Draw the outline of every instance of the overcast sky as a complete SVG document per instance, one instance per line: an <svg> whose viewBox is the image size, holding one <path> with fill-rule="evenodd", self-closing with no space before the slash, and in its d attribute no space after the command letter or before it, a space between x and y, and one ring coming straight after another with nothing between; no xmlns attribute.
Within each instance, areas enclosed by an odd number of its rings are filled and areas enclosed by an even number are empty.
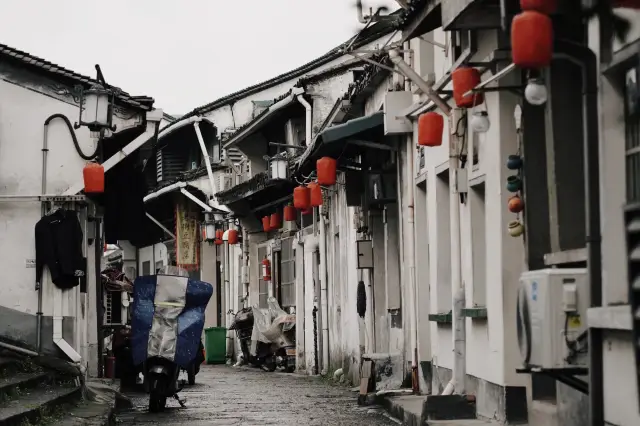
<svg viewBox="0 0 640 426"><path fill-rule="evenodd" d="M95 76L94 64L99 62L107 81L134 95L148 95L156 98L156 106L172 114L181 114L217 98L275 76L320 56L355 34L361 26L356 20L355 0L56 0L0 0L0 42L87 75ZM394 10L398 7L394 0L363 0L365 7L387 5Z"/></svg>

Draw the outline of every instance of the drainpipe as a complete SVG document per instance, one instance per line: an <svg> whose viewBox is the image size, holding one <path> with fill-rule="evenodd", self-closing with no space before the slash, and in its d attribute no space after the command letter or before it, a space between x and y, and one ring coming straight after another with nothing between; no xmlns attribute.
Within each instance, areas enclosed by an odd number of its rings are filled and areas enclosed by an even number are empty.
<svg viewBox="0 0 640 426"><path fill-rule="evenodd" d="M306 121L305 126L305 137L307 146L311 146L312 134L312 107L303 96L302 94L297 94L296 98L304 107L306 111L305 120Z"/></svg>
<svg viewBox="0 0 640 426"><path fill-rule="evenodd" d="M465 319L462 315L462 310L465 306L465 292L461 274L460 218L460 200L458 195L456 179L459 165L458 148L461 144L460 138L455 135L458 121L464 118L462 109L454 108L450 116L449 161L449 181L451 186L450 201L450 212L451 266L452 302L452 313L454 325L453 333L454 357L453 373L452 378L443 391L442 395L449 395L455 393L462 394L465 388L466 366L466 340Z"/></svg>
<svg viewBox="0 0 640 426"><path fill-rule="evenodd" d="M319 240L320 261L319 270L321 289L321 317L322 339L322 374L325 375L328 373L329 365L329 340L328 317L327 271L326 235L326 224L324 215L320 212L320 231Z"/></svg>
<svg viewBox="0 0 640 426"><path fill-rule="evenodd" d="M205 165L211 188L211 192L212 196L216 193L216 187L215 189L214 179L208 152L206 148L199 124L199 120L193 123L193 124L197 137L202 154L205 161Z"/></svg>
<svg viewBox="0 0 640 426"><path fill-rule="evenodd" d="M244 299L243 306L244 307L248 306L249 289L250 285L249 276L249 260L250 256L249 243L249 235L245 226L242 229L242 239L243 257L242 274L243 295Z"/></svg>
<svg viewBox="0 0 640 426"><path fill-rule="evenodd" d="M231 276L230 271L230 252L229 243L223 245L224 262L223 279L225 295L225 325L227 329L226 338L226 356L229 361L232 359L233 351L231 334L232 335L233 331L229 329L231 322L231 314L232 310L231 305L231 287L230 280Z"/></svg>
<svg viewBox="0 0 640 426"><path fill-rule="evenodd" d="M454 342L454 361L452 378L441 394L464 393L466 370L466 347L465 320L460 314L465 305L465 295L461 275L460 219L460 209L455 182L458 165L458 152L459 140L455 135L455 125L462 116L462 111L458 109L453 109L433 90L432 86L422 79L418 73L414 71L412 67L404 61L397 49L391 49L389 53L389 58L400 71L409 79L445 114L449 117L449 123L452 129L449 141L449 178L453 189L450 195L451 271L453 316L454 320L453 338Z"/></svg>

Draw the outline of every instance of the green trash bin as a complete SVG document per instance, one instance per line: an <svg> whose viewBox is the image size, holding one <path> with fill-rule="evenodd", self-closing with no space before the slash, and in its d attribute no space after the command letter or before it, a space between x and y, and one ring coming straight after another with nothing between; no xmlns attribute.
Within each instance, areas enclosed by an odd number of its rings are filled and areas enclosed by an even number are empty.
<svg viewBox="0 0 640 426"><path fill-rule="evenodd" d="M207 364L224 364L226 361L226 337L227 329L224 327L213 327L205 329L205 356Z"/></svg>

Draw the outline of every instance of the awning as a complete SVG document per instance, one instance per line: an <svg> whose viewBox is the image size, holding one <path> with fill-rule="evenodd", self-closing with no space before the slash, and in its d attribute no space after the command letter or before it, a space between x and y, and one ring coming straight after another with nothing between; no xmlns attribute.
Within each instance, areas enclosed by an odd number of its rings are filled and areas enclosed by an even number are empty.
<svg viewBox="0 0 640 426"><path fill-rule="evenodd" d="M377 139L378 135L374 135L376 128L382 129L384 125L384 112L380 111L371 115L353 119L341 124L330 127L321 132L318 138L324 144L340 141L351 142L350 139L356 138L360 140ZM371 136L375 136L373 139Z"/></svg>
<svg viewBox="0 0 640 426"><path fill-rule="evenodd" d="M294 88L284 97L266 109L251 121L243 126L224 142L223 149L227 149L237 144L258 131L268 123L273 118L275 114L279 112L284 108L292 104L297 102L296 97L304 93L304 90L300 88Z"/></svg>

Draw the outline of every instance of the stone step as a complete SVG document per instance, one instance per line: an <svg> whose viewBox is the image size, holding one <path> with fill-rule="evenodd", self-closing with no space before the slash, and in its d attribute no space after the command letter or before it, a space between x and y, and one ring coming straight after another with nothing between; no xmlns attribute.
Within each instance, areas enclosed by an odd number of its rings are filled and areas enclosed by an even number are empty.
<svg viewBox="0 0 640 426"><path fill-rule="evenodd" d="M45 383L49 377L45 372L38 372L26 373L22 372L20 373L16 373L10 376L0 377L0 402L6 401L18 396L20 393L38 386Z"/></svg>
<svg viewBox="0 0 640 426"><path fill-rule="evenodd" d="M46 426L106 426L116 424L115 412L113 404L107 404L103 402L83 401L69 408L64 415Z"/></svg>
<svg viewBox="0 0 640 426"><path fill-rule="evenodd" d="M20 360L13 357L6 356L0 355L0 377L6 377L14 374L21 370L21 365Z"/></svg>
<svg viewBox="0 0 640 426"><path fill-rule="evenodd" d="M79 401L82 396L81 387L67 384L61 384L59 385L42 385L34 389L25 391L20 391L18 395L0 403L0 426L19 426L27 424L33 424L46 423L55 418L63 414L68 406Z"/></svg>

